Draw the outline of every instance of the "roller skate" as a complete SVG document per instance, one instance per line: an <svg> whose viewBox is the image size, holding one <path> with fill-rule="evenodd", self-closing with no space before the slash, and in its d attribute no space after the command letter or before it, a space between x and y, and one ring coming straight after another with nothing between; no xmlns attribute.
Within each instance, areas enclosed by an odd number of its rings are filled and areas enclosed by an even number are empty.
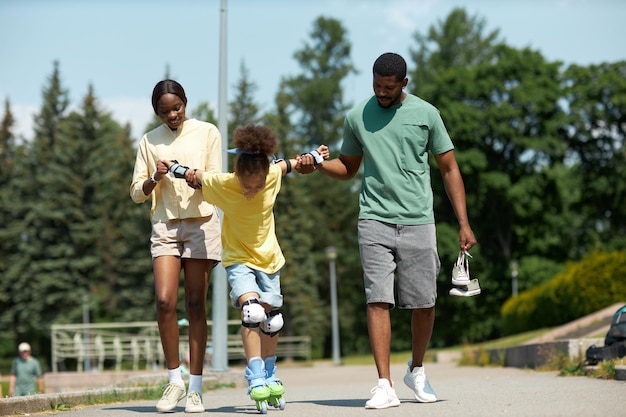
<svg viewBox="0 0 626 417"><path fill-rule="evenodd" d="M481 291L478 279L470 279L469 262L468 258L472 258L468 251L461 251L458 256L457 260L454 265L452 271L452 283L455 287L450 290L449 294L453 296L468 297L479 295Z"/></svg>
<svg viewBox="0 0 626 417"><path fill-rule="evenodd" d="M248 390L247 392L252 400L255 401L257 410L262 414L267 414L268 400L270 397L270 389L267 385L265 379L265 369L263 360L259 357L257 357L250 359L248 366L245 371L245 377L248 381Z"/></svg>
<svg viewBox="0 0 626 417"><path fill-rule="evenodd" d="M273 407L282 410L285 408L285 403L283 396L285 389L281 380L276 378L275 374L277 369L275 365L277 357L275 356L269 356L265 358L266 383L270 390L270 395L268 400L268 404Z"/></svg>

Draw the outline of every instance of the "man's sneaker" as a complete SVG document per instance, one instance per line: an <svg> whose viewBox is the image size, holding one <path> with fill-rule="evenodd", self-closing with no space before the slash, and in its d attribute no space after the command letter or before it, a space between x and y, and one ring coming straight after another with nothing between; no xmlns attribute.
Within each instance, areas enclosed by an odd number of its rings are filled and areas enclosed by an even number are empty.
<svg viewBox="0 0 626 417"><path fill-rule="evenodd" d="M383 378L378 380L378 385L371 390L372 398L366 402L365 407L367 409L383 409L391 407L396 407L400 405L400 402L393 388L388 380Z"/></svg>
<svg viewBox="0 0 626 417"><path fill-rule="evenodd" d="M184 398L186 394L185 388L175 383L170 383L165 386L163 394L160 400L157 402L156 407L159 412L165 412L173 410L177 406L178 402Z"/></svg>
<svg viewBox="0 0 626 417"><path fill-rule="evenodd" d="M191 391L187 396L187 400L185 410L186 413L201 413L205 411L203 404L201 395L195 391Z"/></svg>
<svg viewBox="0 0 626 417"><path fill-rule="evenodd" d="M450 289L449 294L453 296L464 297L470 297L478 295L481 293L480 285L479 284L478 279L471 279L468 285L457 287Z"/></svg>
<svg viewBox="0 0 626 417"><path fill-rule="evenodd" d="M468 251L460 251L452 270L452 284L458 286L465 286L470 283L470 279L469 262L467 258L472 258Z"/></svg>
<svg viewBox="0 0 626 417"><path fill-rule="evenodd" d="M409 359L407 372L404 378L405 384L414 392L416 400L423 403L436 402L437 398L435 393L430 384L426 376L424 367L415 367L412 372L411 369L412 361Z"/></svg>

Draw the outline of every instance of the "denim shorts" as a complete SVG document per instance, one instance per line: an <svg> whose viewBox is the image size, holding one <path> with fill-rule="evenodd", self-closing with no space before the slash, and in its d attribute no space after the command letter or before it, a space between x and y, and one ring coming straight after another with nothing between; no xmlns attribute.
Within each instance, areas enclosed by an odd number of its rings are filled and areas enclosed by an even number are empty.
<svg viewBox="0 0 626 417"><path fill-rule="evenodd" d="M227 273L228 282L231 289L230 295L232 306L236 308L240 308L238 300L241 295L251 292L258 293L260 302L271 306L275 308L281 307L283 303L283 298L280 287L280 270L272 274L268 274L241 264L235 264L225 268Z"/></svg>
<svg viewBox="0 0 626 417"><path fill-rule="evenodd" d="M165 222L152 221L151 248L151 252L152 258L163 256L176 256L181 258L200 259L207 259L221 261L222 244L221 243L220 221L218 216L214 215L209 217L169 220Z"/></svg>
<svg viewBox="0 0 626 417"><path fill-rule="evenodd" d="M398 307L402 309L432 308L436 303L437 293L436 280L440 270L440 261L437 250L435 224L415 225L397 225L369 219L359 219L358 224L358 236L361 259L364 273L364 285L367 303L388 303L393 308L396 304L394 287L397 275L397 289Z"/></svg>

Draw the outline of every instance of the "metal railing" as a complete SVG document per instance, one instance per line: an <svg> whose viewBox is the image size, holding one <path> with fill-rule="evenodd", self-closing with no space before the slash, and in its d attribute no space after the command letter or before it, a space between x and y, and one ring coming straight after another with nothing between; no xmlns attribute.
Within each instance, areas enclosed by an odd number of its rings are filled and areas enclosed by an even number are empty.
<svg viewBox="0 0 626 417"><path fill-rule="evenodd" d="M101 323L51 325L52 361L52 372L59 372L59 366L65 368L66 360L76 360L76 370L80 372L96 369L102 372L105 368L105 361L109 367L113 363L116 371L121 370L124 362L129 361L133 370L146 369L157 369L166 367L159 334L157 322L129 322L127 323ZM311 360L311 340L309 336L279 337L276 354L282 358ZM245 360L245 354L239 333L228 335L227 347L229 360ZM179 350L184 356L189 349L185 326L181 327L181 333ZM210 330L207 345L207 362L210 363L211 339ZM228 320L228 326L239 328L241 323L239 320ZM211 326L212 322L207 320L207 326Z"/></svg>

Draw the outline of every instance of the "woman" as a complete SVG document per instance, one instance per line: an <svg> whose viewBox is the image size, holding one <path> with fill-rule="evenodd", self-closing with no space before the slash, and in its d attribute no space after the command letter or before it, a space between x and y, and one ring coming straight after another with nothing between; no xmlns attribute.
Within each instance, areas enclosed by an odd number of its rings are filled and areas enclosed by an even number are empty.
<svg viewBox="0 0 626 417"><path fill-rule="evenodd" d="M176 160L183 164L199 166L208 171L220 171L222 163L221 152L221 135L213 124L187 118L185 114L187 99L184 89L178 82L169 79L158 82L153 90L152 103L155 114L164 122L160 126L144 134L139 144L130 191L133 201L140 203L152 198L150 215L152 224L151 247L155 284L157 320L169 378L169 382L156 406L158 411L171 411L186 394L185 385L181 375L179 349L179 329L176 314L180 273L184 271L185 307L189 323L190 373L186 407L185 412L205 412L202 400L202 375L207 336L206 315L206 300L210 271L221 259L220 223L215 207L204 201L200 190L191 189L168 173L167 161Z"/></svg>

